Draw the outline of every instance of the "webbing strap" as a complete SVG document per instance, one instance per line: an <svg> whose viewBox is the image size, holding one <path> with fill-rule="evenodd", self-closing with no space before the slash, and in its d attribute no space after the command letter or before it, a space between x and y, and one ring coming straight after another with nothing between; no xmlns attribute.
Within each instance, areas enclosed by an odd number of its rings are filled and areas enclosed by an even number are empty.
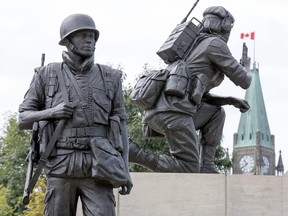
<svg viewBox="0 0 288 216"><path fill-rule="evenodd" d="M88 111L88 105L83 94L83 93L76 80L72 73L70 71L68 67L65 67L66 70L68 70L67 73L66 73L73 84L73 88L74 87L77 94L79 98L81 105L82 103L82 108L84 112L86 119L87 122L90 127L93 123L92 124L92 119Z"/></svg>
<svg viewBox="0 0 288 216"><path fill-rule="evenodd" d="M65 119L61 119L56 128L49 142L45 151L39 160L38 163L37 167L26 190L26 191L29 195L33 190L38 179L41 174L42 170L46 163L51 152L54 147L57 140L60 136L61 132L63 131L66 120ZM57 73L58 78L62 94L63 99L65 104L68 104L69 102L67 91L66 87L65 86L63 74L62 70L62 65L58 64L53 64L53 69L55 69Z"/></svg>

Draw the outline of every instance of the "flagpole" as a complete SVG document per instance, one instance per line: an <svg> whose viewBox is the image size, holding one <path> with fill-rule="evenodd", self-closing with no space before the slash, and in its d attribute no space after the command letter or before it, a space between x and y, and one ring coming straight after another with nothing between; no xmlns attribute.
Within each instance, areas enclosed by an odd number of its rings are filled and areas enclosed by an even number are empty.
<svg viewBox="0 0 288 216"><path fill-rule="evenodd" d="M254 63L253 63L255 70L256 68L256 53L255 49L256 51L255 46L255 29L254 32L254 41L253 39L254 43L253 51L254 53L253 52L254 58Z"/></svg>

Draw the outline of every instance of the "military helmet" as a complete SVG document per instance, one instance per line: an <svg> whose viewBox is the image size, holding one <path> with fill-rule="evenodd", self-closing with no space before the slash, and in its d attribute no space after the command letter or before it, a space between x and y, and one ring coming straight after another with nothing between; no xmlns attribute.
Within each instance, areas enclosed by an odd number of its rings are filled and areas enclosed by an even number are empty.
<svg viewBox="0 0 288 216"><path fill-rule="evenodd" d="M64 19L60 27L60 38L59 45L66 45L66 40L69 35L77 31L82 30L93 30L95 33L95 41L97 41L99 37L99 32L96 28L95 24L92 18L89 16L85 14L72 14Z"/></svg>
<svg viewBox="0 0 288 216"><path fill-rule="evenodd" d="M204 28L206 27L211 29L211 28L217 32L223 31L226 32L230 32L233 26L233 24L235 21L235 20L231 13L221 6L211 6L213 7L209 7L203 12L204 24ZM221 20L219 24L219 26L215 23L215 19L217 19ZM213 18L214 20L214 25L212 21L212 20ZM208 20L211 19L211 21ZM207 21L206 23L204 22Z"/></svg>

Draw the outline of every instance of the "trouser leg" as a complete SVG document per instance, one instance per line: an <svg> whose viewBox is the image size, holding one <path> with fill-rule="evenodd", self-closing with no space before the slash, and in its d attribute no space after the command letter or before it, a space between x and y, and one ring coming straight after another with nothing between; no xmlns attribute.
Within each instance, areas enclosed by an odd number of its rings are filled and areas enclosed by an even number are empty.
<svg viewBox="0 0 288 216"><path fill-rule="evenodd" d="M216 173L218 174L219 172L215 163L215 160L216 146L203 145L202 150L202 158L203 158L201 167L200 172L203 173Z"/></svg>
<svg viewBox="0 0 288 216"><path fill-rule="evenodd" d="M45 197L45 207L44 212L45 216L74 216L76 215L77 201L78 199L77 186L73 180L69 179L58 178L52 177L48 177L47 182Z"/></svg>
<svg viewBox="0 0 288 216"><path fill-rule="evenodd" d="M82 203L83 215L88 216L114 216L116 215L115 211L116 203L115 198L113 192L113 188L106 187L99 184L94 181L95 180L91 178L88 178L84 179L79 179L78 183L79 187L79 195Z"/></svg>
<svg viewBox="0 0 288 216"><path fill-rule="evenodd" d="M154 116L146 122L155 130L160 133L165 134L169 146L170 154L172 155L160 155L155 171L160 172L184 172L195 173L199 172L200 165L199 160L199 150L198 139L193 120L191 116L189 115L170 112L163 112L165 113L160 113Z"/></svg>
<svg viewBox="0 0 288 216"><path fill-rule="evenodd" d="M76 211L78 198L80 197L82 204L83 215L88 216L115 216L115 206L116 204L112 188L105 187L95 182L94 179L90 178L74 179L76 178L62 178L48 177L45 198L45 216L76 216Z"/></svg>
<svg viewBox="0 0 288 216"><path fill-rule="evenodd" d="M195 126L197 130L200 130L200 140L202 147L201 162L202 160L201 167L201 173L219 173L216 167L215 162L215 154L217 146L220 144L222 136L225 119L225 112L223 108L219 106L211 105L206 103L202 103L199 107L194 117Z"/></svg>
<svg viewBox="0 0 288 216"><path fill-rule="evenodd" d="M156 168L158 163L159 157L159 156L151 152L147 152L142 149L139 145L130 139L129 140L129 162L137 163L146 167L154 171L155 171Z"/></svg>

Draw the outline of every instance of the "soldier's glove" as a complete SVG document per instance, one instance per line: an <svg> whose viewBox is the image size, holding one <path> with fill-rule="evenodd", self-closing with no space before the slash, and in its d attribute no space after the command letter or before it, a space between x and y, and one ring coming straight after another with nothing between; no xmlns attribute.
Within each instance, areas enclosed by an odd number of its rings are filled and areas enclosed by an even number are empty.
<svg viewBox="0 0 288 216"><path fill-rule="evenodd" d="M246 101L246 100L233 97L229 97L229 104L232 105L240 110L241 113L244 113L249 110L250 107L248 101Z"/></svg>
<svg viewBox="0 0 288 216"><path fill-rule="evenodd" d="M132 180L130 175L129 173L129 177L127 183L120 188L122 189L118 192L122 195L126 195L130 194L131 190L133 186Z"/></svg>

